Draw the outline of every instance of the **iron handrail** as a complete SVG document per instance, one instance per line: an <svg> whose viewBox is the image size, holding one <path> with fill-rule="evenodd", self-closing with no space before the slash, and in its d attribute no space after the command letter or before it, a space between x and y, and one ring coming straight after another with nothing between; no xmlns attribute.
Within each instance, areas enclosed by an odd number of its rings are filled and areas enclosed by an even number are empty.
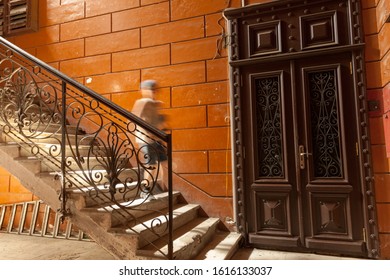
<svg viewBox="0 0 390 280"><path fill-rule="evenodd" d="M27 139L23 139L23 136L17 130L23 129L26 121L24 112L21 112L24 108L15 109L14 113L18 117L3 116L7 114L3 112L2 118L7 124L2 128L6 127L11 138L16 138L21 141L36 154L43 155L44 158L49 160L55 168L60 169L59 174L61 178L61 191L60 200L62 200L60 212L62 213L64 218L68 213L66 202L67 202L67 187L90 182L96 190L98 189L94 180L101 182L97 179L92 177L97 175L92 172L89 174L84 174L85 178L77 175L70 175L73 171L68 165L68 159L65 153L68 148L67 145L70 145L66 127L66 123L67 115L66 111L70 108L68 103L77 102L85 109L97 109L84 104L85 100L83 101L78 100L77 98L81 98L81 94L75 97L67 90L69 86L76 90L71 90L74 94L77 90L88 96L100 106L96 107L109 115L113 112L120 115L128 121L124 122L120 120L121 124L105 125L103 119L104 117L106 121L112 122L113 118L118 120L120 118L109 116L111 117L103 116L100 120L102 125L97 131L95 137L93 137L91 144L92 148L89 149L87 162L89 167L90 156L95 157L99 161L98 157L103 150L106 152L106 156L112 157L111 152L119 152L117 151L112 151L110 144L114 144L110 143L106 146L98 134L103 131L107 137L105 141L111 142L119 141L126 142L125 146L130 144L133 145L128 137L125 136L124 139L120 139L119 133L129 132L137 137L134 133L137 129L137 127L148 134L150 133L156 137L166 143L166 152L168 160L168 216L166 219L167 225L168 245L168 252L166 256L169 260L173 258L173 199L172 176L172 142L170 134L160 130L151 125L123 108L112 102L103 96L88 88L82 84L72 79L66 75L35 57L8 41L1 37L0 38L0 44L6 47L6 53L5 57L10 60L11 56L20 60L19 56L24 59L20 61L24 64L27 63L28 67L32 67L32 71L20 66L19 68L24 70L15 70L20 72L16 72L15 76L19 77L27 74L23 71L29 71L31 75L38 69L41 75L41 71L45 71L57 79L61 81L60 83L50 80L61 86L59 90L53 85L54 94L55 99L60 99L55 102L59 108L53 109L57 112L49 117L52 118L57 118L62 121L55 123L61 126L61 140L54 139L60 143L61 157L60 161L53 159L52 148L55 146L51 146L49 152L43 151L36 152L36 145L30 142L34 137L27 137ZM115 173L114 177L109 178L111 200L117 203L118 208L127 211L126 207L116 201L114 197L116 187L118 183L117 170L113 169L111 171L106 169L110 173ZM138 158L142 148L137 151L131 150L131 153L136 153L137 160L137 164L147 170L148 166L141 162ZM123 172L124 168L123 163L119 157L114 162L116 165L111 168L120 168ZM84 159L81 159L77 149L77 154L72 159L80 166L84 163ZM9 89L6 83L5 87L9 91L3 90L2 93L2 103L4 97L8 97L9 93L15 94L14 91ZM129 131L129 127L123 128L123 124L130 122L136 125L135 126L133 131ZM16 133L10 131L12 126L7 118L13 119L11 120L17 123L14 128L16 128ZM96 197L95 199L103 202L107 195L103 193L101 198ZM129 182L127 177L122 185L126 189ZM138 187L137 194L142 191L142 187L139 181L137 187ZM117 218L120 217L126 219L123 213L118 212ZM154 185L157 181L157 174L156 177L151 179ZM118 130L114 133L119 135L112 136L112 132L111 129ZM105 165L106 164L110 167L112 162L99 163ZM100 141L100 145L95 145L96 141ZM134 218L130 212L125 212L130 216ZM152 136L148 136L148 142L151 138L154 141ZM39 85L39 82L35 82L35 87ZM84 116L84 115L80 117L79 123ZM100 172L97 177L103 176ZM71 100L67 99L68 93ZM161 223L160 219L158 219L157 223ZM110 110L102 109L102 107L107 108ZM9 80L8 83L12 83L14 82ZM15 52L18 56L13 56ZM36 87L32 90L32 91L36 91ZM148 156L143 159L148 160ZM138 173L138 179L140 179L140 175ZM70 178L65 178L65 176L70 176ZM61 92L61 96L57 95ZM27 122L31 122L31 120L27 120ZM144 177L141 181L145 181ZM153 227L150 231L154 231ZM60 116L55 116L56 113ZM128 160L127 155L125 160ZM125 199L125 194L122 195ZM77 139L77 132L76 134L76 141ZM85 118L89 120L89 117ZM41 140L44 138L38 138ZM147 182L149 185L151 182ZM112 188L114 192L111 192Z"/></svg>
<svg viewBox="0 0 390 280"><path fill-rule="evenodd" d="M11 49L23 57L33 62L52 74L57 77L64 81L68 84L85 93L121 115L127 119L128 119L139 125L163 140L167 140L168 136L167 137L168 133L158 129L146 122L142 119L119 106L103 96L99 94L82 84L73 79L56 69L37 58L0 36L0 42L4 45Z"/></svg>

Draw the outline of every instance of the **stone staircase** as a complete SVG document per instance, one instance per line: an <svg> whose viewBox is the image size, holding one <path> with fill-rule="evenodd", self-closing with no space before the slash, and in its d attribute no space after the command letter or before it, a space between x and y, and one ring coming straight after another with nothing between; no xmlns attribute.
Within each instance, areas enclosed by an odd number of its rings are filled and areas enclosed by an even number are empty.
<svg viewBox="0 0 390 280"><path fill-rule="evenodd" d="M166 259L168 254L167 218L168 214L168 192L161 192L155 193L155 200L148 200L139 196L137 188L133 189L131 206L127 207L129 202L125 201L120 190L126 186L118 184L113 198L105 185L90 187L86 181L75 179L74 184L79 186L67 189L67 205L70 214L68 218L71 222L118 259ZM173 259L228 259L234 254L240 243L241 237L239 233L229 231L218 218L208 217L199 205L186 203L184 197L178 192L173 192ZM40 158L33 152L38 145L40 153L44 151L49 154L58 143L50 137L37 141L31 147L27 142L21 143L16 141L17 137L9 137L3 130L1 134L0 151L0 164L21 181L23 185L46 203L53 209L61 209L61 203L59 197L61 186L58 162ZM87 162L82 163L72 162L69 156L67 166L75 173L86 173ZM130 166L122 175L128 177L135 173ZM89 147L79 145L78 150L87 152ZM76 133L76 128L69 126L68 133ZM126 187L138 185L135 180ZM49 133L53 132L56 128L52 128ZM69 139L75 139L74 134ZM104 169L97 172L106 172Z"/></svg>
<svg viewBox="0 0 390 280"><path fill-rule="evenodd" d="M174 191L171 152L172 141L169 134L164 133L88 88L41 61L4 39L0 38L0 165L16 177L30 191L53 209L58 209L62 220L66 219L118 259L229 259L239 245L241 238L239 233L229 231L223 222L207 215L199 205L188 204L180 192ZM138 133L144 134L156 144L163 145L168 157L167 172L168 192L157 188L160 169L148 161L153 151L146 155L136 143L135 138L145 140ZM156 199L148 199L146 190L149 186Z"/></svg>

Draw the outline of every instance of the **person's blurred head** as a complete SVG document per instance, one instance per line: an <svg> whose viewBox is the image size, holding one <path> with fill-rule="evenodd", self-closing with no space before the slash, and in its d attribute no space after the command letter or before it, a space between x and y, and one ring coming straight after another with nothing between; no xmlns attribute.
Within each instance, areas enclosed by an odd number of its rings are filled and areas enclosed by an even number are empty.
<svg viewBox="0 0 390 280"><path fill-rule="evenodd" d="M157 82L154 80L144 80L146 81L142 81L140 85L141 92L144 98L145 97L153 98L154 96L155 90L156 92Z"/></svg>

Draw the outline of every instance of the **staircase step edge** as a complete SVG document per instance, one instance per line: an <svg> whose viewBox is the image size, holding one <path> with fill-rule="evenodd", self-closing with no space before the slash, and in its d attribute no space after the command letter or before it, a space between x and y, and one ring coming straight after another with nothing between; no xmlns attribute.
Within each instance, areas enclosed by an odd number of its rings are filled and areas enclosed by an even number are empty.
<svg viewBox="0 0 390 280"><path fill-rule="evenodd" d="M114 227L109 230L109 232L112 232L118 234L132 234L141 235L145 232L150 230L142 224L138 224L130 228L118 227ZM185 214L190 211L196 211L200 209L200 205L196 204L179 204L177 205L178 207L174 210L173 211L173 219L174 221L178 219ZM157 217L148 220L142 223L146 224L151 224L152 221L157 219L161 216L157 216ZM164 225L167 222L163 222ZM175 227L175 221L174 223L174 229ZM176 228L180 226L181 225L177 226L176 227Z"/></svg>
<svg viewBox="0 0 390 280"><path fill-rule="evenodd" d="M205 220L181 236L177 238L173 241L173 259L192 259L205 247L212 235L214 235L216 228L220 221L220 218L205 218ZM166 245L160 249L150 250L143 248L137 250L137 255L151 257L151 258L160 259L164 258L164 254L167 255L168 253L168 245Z"/></svg>
<svg viewBox="0 0 390 280"><path fill-rule="evenodd" d="M224 232L216 235L213 241L208 244L199 254L196 259L201 260L227 260L231 258L238 249L241 241L243 237L240 233L236 232Z"/></svg>

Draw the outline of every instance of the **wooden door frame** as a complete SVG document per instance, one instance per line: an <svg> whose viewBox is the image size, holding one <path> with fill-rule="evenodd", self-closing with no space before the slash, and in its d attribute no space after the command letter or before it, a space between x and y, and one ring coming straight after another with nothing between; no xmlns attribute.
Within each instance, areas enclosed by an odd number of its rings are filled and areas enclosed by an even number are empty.
<svg viewBox="0 0 390 280"><path fill-rule="evenodd" d="M345 8L349 16L345 28L349 36L339 41L337 37L332 43L317 46L304 48L304 42L295 42L291 39L286 45L282 45L281 39L284 35L278 20L277 11L286 13L295 9L304 9L309 11L313 5L323 5L325 11L327 4L334 4L335 0L314 0L309 2L302 0L281 0L234 9L225 10L224 15L228 22L229 42L230 90L232 145L233 178L235 217L238 231L246 237L248 236L248 223L245 186L245 147L243 147L242 98L242 85L241 67L263 63L271 63L275 61L286 60L287 56L291 59L298 59L333 53L348 52L352 53L352 63L351 67L354 83L354 93L358 96L354 105L357 113L355 125L358 129L358 138L359 162L361 177L360 181L365 228L364 237L368 258L379 258L380 254L379 247L379 238L375 200L374 181L371 158L368 111L366 91L363 32L362 25L360 1L348 0ZM249 48L242 48L242 41L245 36L250 36L250 25L257 22L265 22L264 26L276 34L273 42L269 41L267 46L256 53Z"/></svg>

